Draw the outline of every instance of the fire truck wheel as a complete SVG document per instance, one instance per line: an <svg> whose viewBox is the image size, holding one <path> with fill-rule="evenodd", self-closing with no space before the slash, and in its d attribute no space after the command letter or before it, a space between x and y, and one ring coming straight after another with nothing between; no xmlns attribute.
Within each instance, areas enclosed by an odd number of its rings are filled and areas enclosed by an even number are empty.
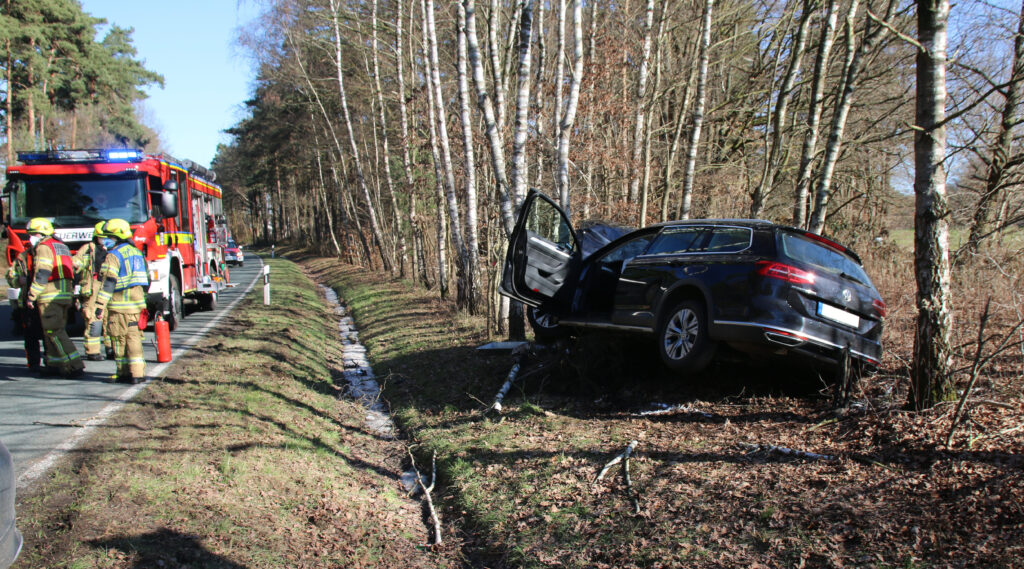
<svg viewBox="0 0 1024 569"><path fill-rule="evenodd" d="M178 275L171 275L170 280L170 309L167 320L170 332L176 330L184 315L180 283Z"/></svg>
<svg viewBox="0 0 1024 569"><path fill-rule="evenodd" d="M199 299L200 309L203 311L211 311L215 310L217 302L216 295L215 293L201 295Z"/></svg>

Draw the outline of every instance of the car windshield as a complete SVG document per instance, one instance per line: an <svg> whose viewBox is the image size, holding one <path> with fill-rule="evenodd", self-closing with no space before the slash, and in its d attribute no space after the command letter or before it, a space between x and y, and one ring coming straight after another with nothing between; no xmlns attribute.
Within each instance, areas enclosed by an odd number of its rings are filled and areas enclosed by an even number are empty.
<svg viewBox="0 0 1024 569"><path fill-rule="evenodd" d="M142 223L148 219L146 188L144 177L116 177L99 175L48 176L14 177L8 186L10 198L11 223L16 226L25 225L31 218L40 217L49 218L56 227L71 227L92 225L99 220L118 218L124 219L130 223Z"/></svg>
<svg viewBox="0 0 1024 569"><path fill-rule="evenodd" d="M237 248L236 242L233 240L228 239L227 246L229 248Z"/></svg>
<svg viewBox="0 0 1024 569"><path fill-rule="evenodd" d="M822 243L795 233L781 230L780 235L781 247L784 255L794 260L810 264L827 272L854 280L868 286L873 286L870 279L861 266L856 261L844 254Z"/></svg>

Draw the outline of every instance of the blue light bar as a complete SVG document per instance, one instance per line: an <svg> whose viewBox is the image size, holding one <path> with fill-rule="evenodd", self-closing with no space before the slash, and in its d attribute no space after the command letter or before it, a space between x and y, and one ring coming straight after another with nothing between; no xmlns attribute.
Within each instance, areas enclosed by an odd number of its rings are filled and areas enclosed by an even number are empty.
<svg viewBox="0 0 1024 569"><path fill-rule="evenodd" d="M132 149L58 149L45 151L24 151L18 152L18 160L26 164L88 163L115 162L139 162L145 157L141 150Z"/></svg>
<svg viewBox="0 0 1024 569"><path fill-rule="evenodd" d="M111 161L127 161L138 160L141 156L141 152L136 150L111 150L107 152L107 159Z"/></svg>

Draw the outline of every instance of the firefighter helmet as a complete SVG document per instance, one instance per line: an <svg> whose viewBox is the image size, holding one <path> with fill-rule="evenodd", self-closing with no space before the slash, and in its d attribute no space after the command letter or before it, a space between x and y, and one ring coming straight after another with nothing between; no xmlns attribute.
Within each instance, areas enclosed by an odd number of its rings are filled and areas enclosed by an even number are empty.
<svg viewBox="0 0 1024 569"><path fill-rule="evenodd" d="M128 222L122 219L115 218L107 221L103 228L103 233L108 236L123 240L127 240L131 238L132 234L131 228Z"/></svg>
<svg viewBox="0 0 1024 569"><path fill-rule="evenodd" d="M106 221L100 221L95 225L94 230L94 237L99 237L101 238L106 236L104 228Z"/></svg>
<svg viewBox="0 0 1024 569"><path fill-rule="evenodd" d="M51 236L55 232L52 224L48 219L38 217L30 220L30 221L27 227L27 233L32 234L37 234L45 236Z"/></svg>

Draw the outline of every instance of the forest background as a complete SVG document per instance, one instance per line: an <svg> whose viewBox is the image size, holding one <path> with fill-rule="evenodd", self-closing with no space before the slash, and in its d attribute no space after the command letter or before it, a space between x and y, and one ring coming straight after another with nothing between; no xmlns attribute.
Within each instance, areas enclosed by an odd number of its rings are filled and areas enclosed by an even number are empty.
<svg viewBox="0 0 1024 569"><path fill-rule="evenodd" d="M1020 81L1024 75L1021 6L977 1L957 4L887 0L693 1L647 0L597 1L267 0L262 17L238 38L258 69L246 117L230 130L234 141L220 148L214 162L237 239L269 243L289 241L426 286L470 313L487 313L495 334L521 334L522 318L495 292L509 230L528 186L553 195L576 220L598 218L627 226L688 217L757 217L811 229L858 249L889 306L885 367L914 377L911 398L918 407L951 396L953 378L968 379L985 349L1024 356L1018 323L1024 316L1021 288ZM13 164L13 149L123 145L159 151L159 138L138 118L142 87L162 80L135 60L130 31L113 26L100 42L95 39L98 23L74 1L5 0L2 19L5 157ZM994 303L991 316L979 316L988 298ZM988 338L977 328L987 321Z"/></svg>

